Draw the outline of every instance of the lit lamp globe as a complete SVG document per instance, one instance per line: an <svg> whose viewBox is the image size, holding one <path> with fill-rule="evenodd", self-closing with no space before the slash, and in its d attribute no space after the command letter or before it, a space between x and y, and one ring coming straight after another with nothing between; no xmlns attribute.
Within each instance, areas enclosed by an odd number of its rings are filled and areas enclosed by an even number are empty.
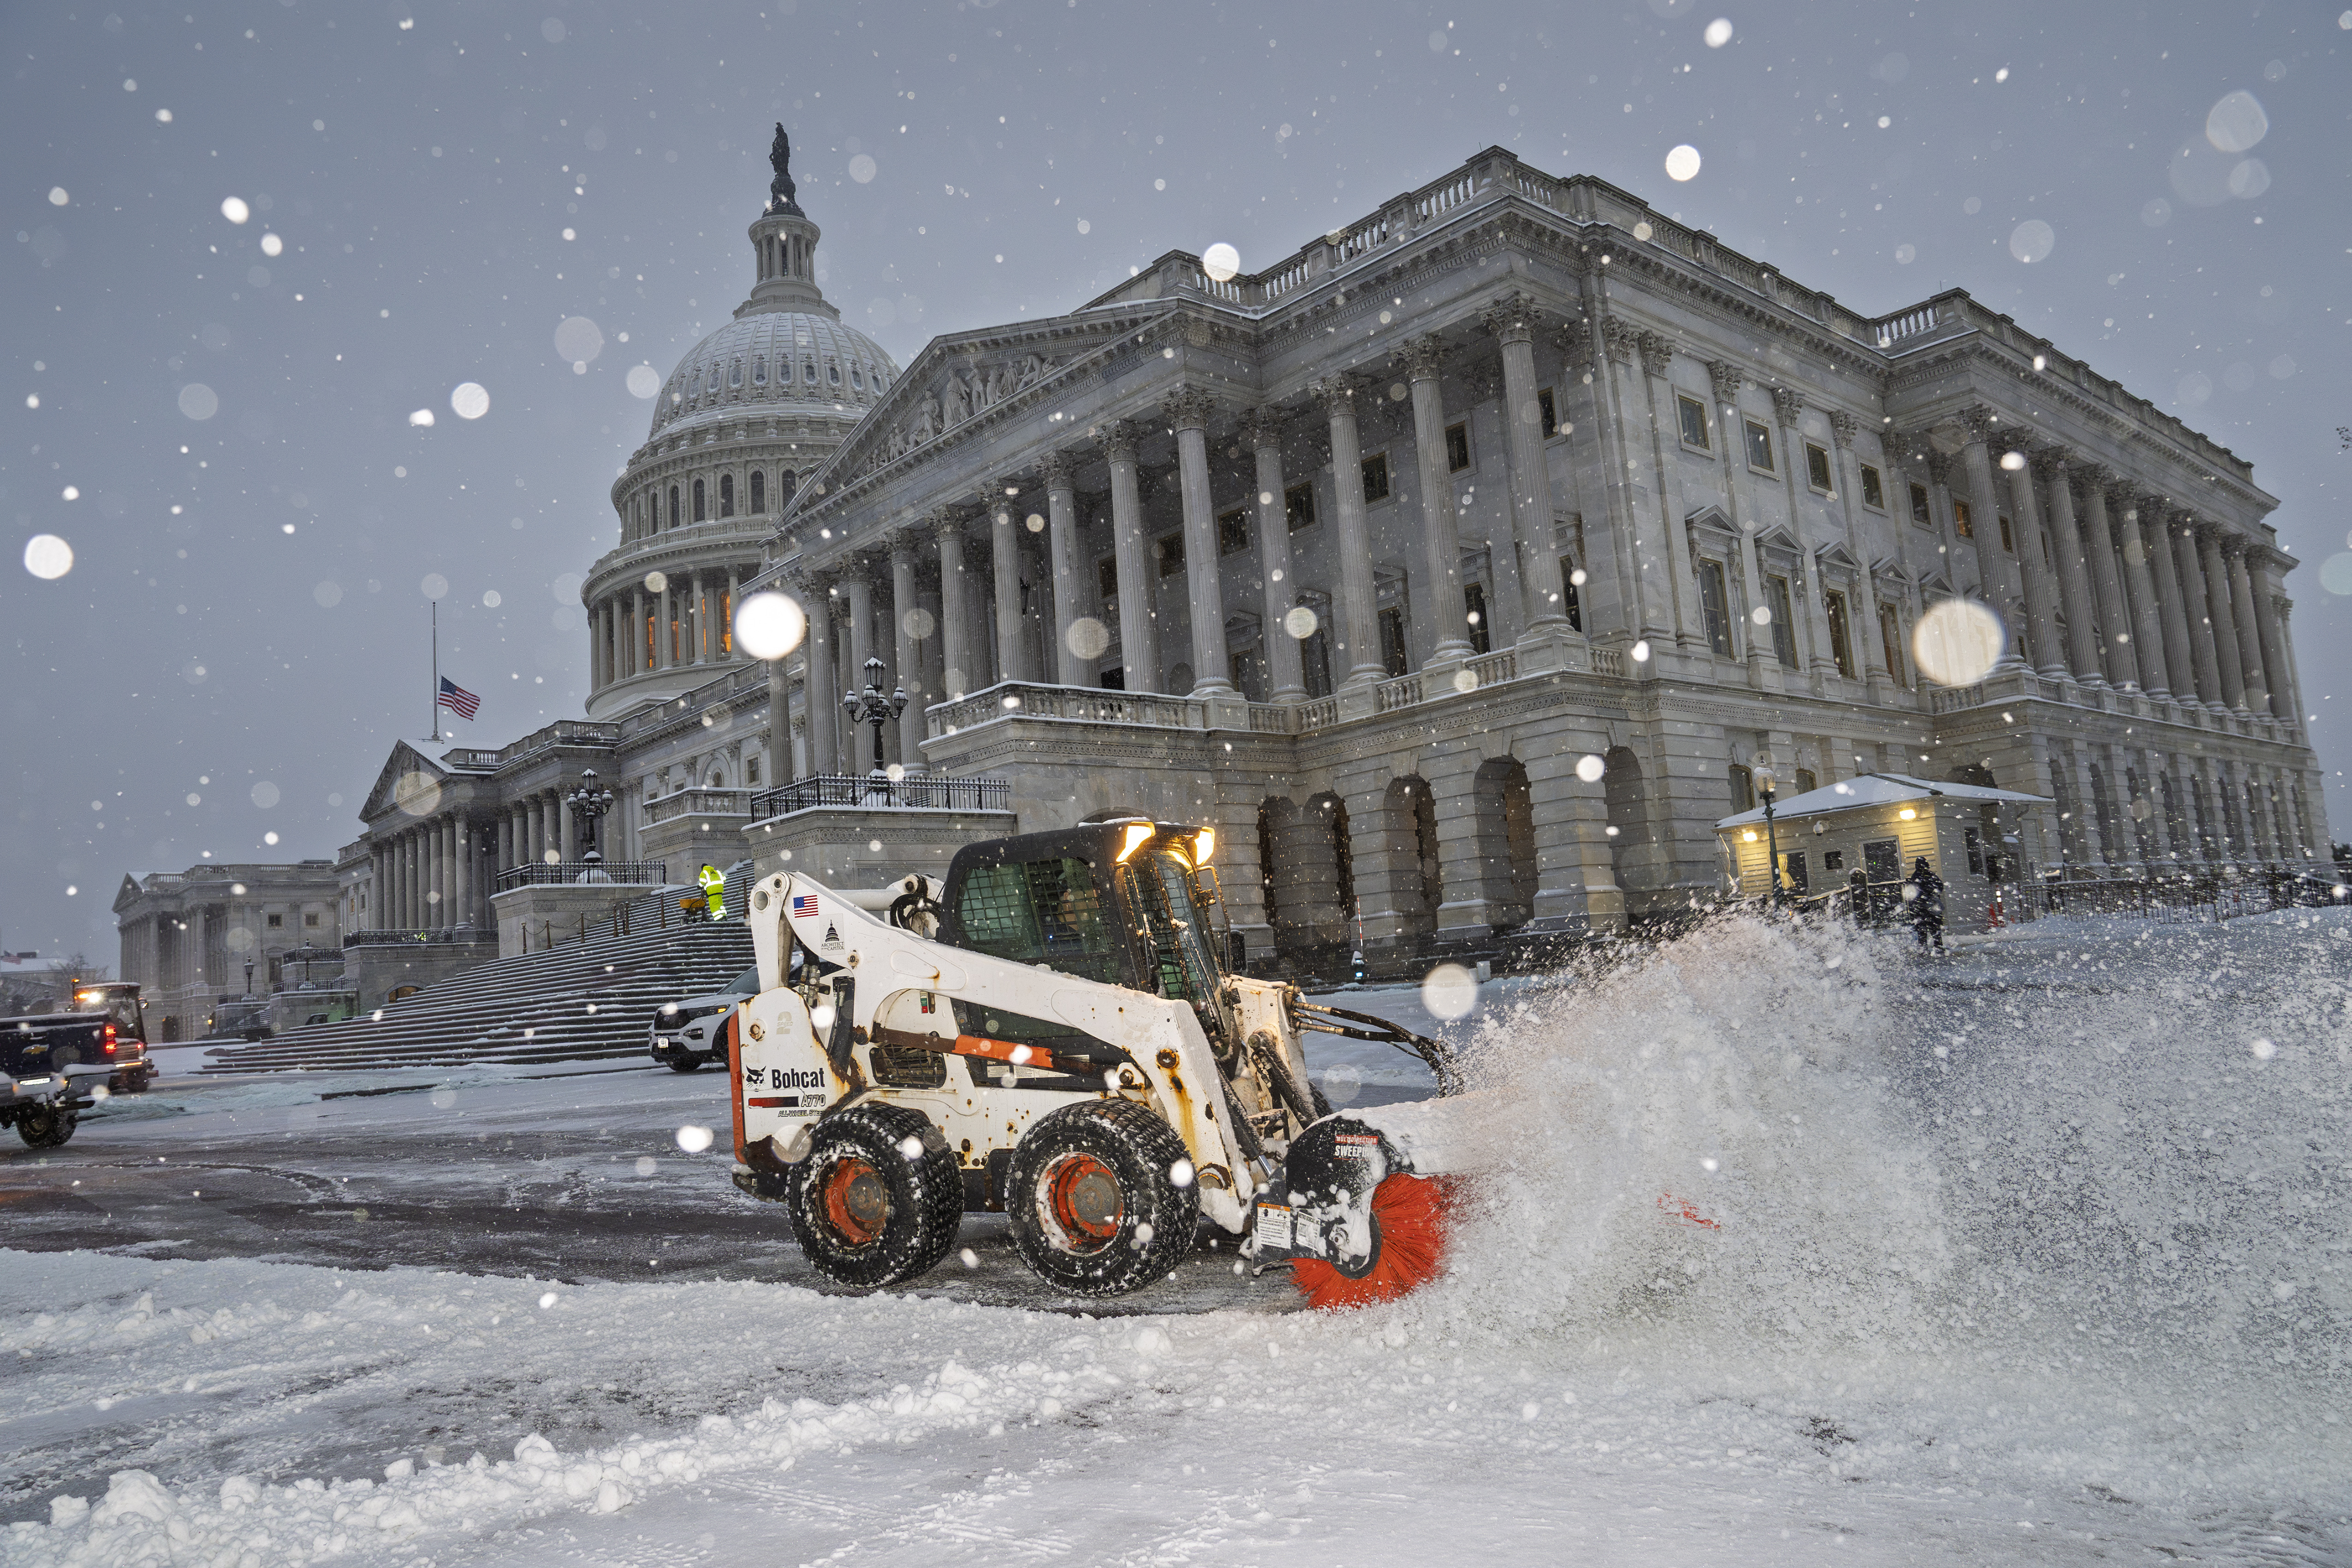
<svg viewBox="0 0 2352 1568"><path fill-rule="evenodd" d="M799 604L781 593L766 591L748 595L737 608L733 622L733 634L738 647L753 658L765 660L782 658L800 645L806 631L807 619Z"/></svg>
<svg viewBox="0 0 2352 1568"><path fill-rule="evenodd" d="M1752 780L1755 787L1759 792L1769 795L1778 792L1779 784L1777 773L1769 763L1759 763L1752 769Z"/></svg>

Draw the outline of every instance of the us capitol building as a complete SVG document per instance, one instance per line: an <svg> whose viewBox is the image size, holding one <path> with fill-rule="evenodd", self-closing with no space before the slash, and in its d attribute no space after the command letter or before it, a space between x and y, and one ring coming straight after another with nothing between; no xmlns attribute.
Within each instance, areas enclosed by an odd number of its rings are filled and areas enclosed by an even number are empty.
<svg viewBox="0 0 2352 1568"><path fill-rule="evenodd" d="M448 953L441 973L494 952L504 904L532 886L578 879L572 805L586 769L615 797L602 824L606 875L679 880L744 858L867 882L943 861L966 838L1130 811L1216 826L1223 888L1254 957L1322 962L1358 947L1378 973L1522 933L1610 931L1725 887L1714 824L1755 804L1750 769L1769 752L1789 795L1874 771L1971 782L2042 796L2009 848L2024 875L2099 876L2324 862L2329 841L2290 637L2289 570L2247 462L1960 290L1864 317L1594 178L1546 175L1498 147L1250 275L1175 251L1067 314L940 336L903 370L826 302L815 281L819 230L795 202L780 128L770 201L750 226L750 295L667 378L647 436L611 489L618 542L588 573L587 711L495 749L393 750L336 866L335 925L358 947L378 931ZM1926 679L1913 637L1922 615L1953 598L1997 611L2007 642L1969 685ZM786 659L753 661L732 643L733 606L770 588L806 607L808 636ZM843 711L873 661L909 701L877 729ZM887 779L866 784L877 734Z"/></svg>

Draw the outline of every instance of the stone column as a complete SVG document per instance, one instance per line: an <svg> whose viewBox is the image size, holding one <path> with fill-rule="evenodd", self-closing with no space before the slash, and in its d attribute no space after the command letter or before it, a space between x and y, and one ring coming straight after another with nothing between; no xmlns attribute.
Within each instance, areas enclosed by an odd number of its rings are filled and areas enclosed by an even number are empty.
<svg viewBox="0 0 2352 1568"><path fill-rule="evenodd" d="M645 592L641 584L631 592L631 629L628 656L625 665L629 674L637 675L649 668L647 627Z"/></svg>
<svg viewBox="0 0 2352 1568"><path fill-rule="evenodd" d="M893 646L898 683L909 691L909 700L899 721L898 747L900 763L910 772L920 769L922 759L921 743L925 734L924 708L936 697L924 689L921 677L919 644L910 626L917 601L915 541L910 531L895 532L889 540L889 558L892 584Z"/></svg>
<svg viewBox="0 0 2352 1568"><path fill-rule="evenodd" d="M2177 702L2196 702L2195 670L2189 629L2186 595L2179 575L2179 557L2172 544L2169 501L2158 494L2142 492L2126 521L2137 523L2149 571L2152 601L2159 623L2161 646L2169 697Z"/></svg>
<svg viewBox="0 0 2352 1568"><path fill-rule="evenodd" d="M672 668L674 661L673 604L672 592L667 574L663 574L663 581L656 603L658 624L656 628L654 668L660 671Z"/></svg>
<svg viewBox="0 0 2352 1568"><path fill-rule="evenodd" d="M740 581L742 568L739 565L731 565L728 568L726 599L717 618L712 658L719 658L722 653L729 661L743 661L745 657L733 642L731 631L732 616L740 599ZM752 569L757 572L756 563Z"/></svg>
<svg viewBox="0 0 2352 1568"><path fill-rule="evenodd" d="M2246 672L2242 666L2228 573L2221 551L2221 529L2210 523L2199 523L2195 530L2199 562L2204 584L2204 602L2224 704L2231 711L2246 710Z"/></svg>
<svg viewBox="0 0 2352 1568"><path fill-rule="evenodd" d="M1256 514L1263 595L1264 646L1270 682L1269 698L1276 703L1295 703L1306 699L1300 640L1287 631L1286 619L1295 603L1297 586L1292 576L1284 472L1280 450L1281 420L1272 408L1253 410L1243 421L1243 438L1253 451L1257 489Z"/></svg>
<svg viewBox="0 0 2352 1568"><path fill-rule="evenodd" d="M603 687L603 625L600 606L592 605L587 607L586 623L588 637L588 672L592 694Z"/></svg>
<svg viewBox="0 0 2352 1568"><path fill-rule="evenodd" d="M810 616L805 669L806 723L813 774L835 774L842 771L839 739L844 689L835 664L840 643L833 617L833 597L830 581L823 577L809 578L805 601Z"/></svg>
<svg viewBox="0 0 2352 1568"><path fill-rule="evenodd" d="M1429 333L1412 340L1406 348L1421 500L1423 570L1427 582L1425 599L1431 609L1432 663L1448 663L1468 658L1474 651L1466 635L1465 605L1461 582L1458 530L1445 450L1444 409L1441 377L1444 346L1438 333Z"/></svg>
<svg viewBox="0 0 2352 1568"><path fill-rule="evenodd" d="M689 662L696 665L709 663L716 654L715 638L711 637L711 607L706 598L706 584L703 572L697 567L689 573L688 602L689 609Z"/></svg>
<svg viewBox="0 0 2352 1568"><path fill-rule="evenodd" d="M1190 602L1189 612L1195 693L1206 697L1230 695L1234 689L1230 679L1216 525L1209 477L1205 427L1214 410L1214 399L1204 392L1184 388L1164 401L1163 410L1175 432Z"/></svg>
<svg viewBox="0 0 2352 1568"><path fill-rule="evenodd" d="M2068 659L2076 679L2087 685L2105 685L2105 665L2100 657L2099 617L2093 599L2091 566L2075 513L2067 455L2063 447L2045 447L2036 454L2038 475L2046 489L2049 504L2048 530L2067 620L2065 645Z"/></svg>
<svg viewBox="0 0 2352 1568"><path fill-rule="evenodd" d="M968 599L965 590L964 534L961 521L944 509L932 513L931 524L937 544L941 584L940 634L942 647L942 689L945 699L959 699L974 688L977 667L971 651L971 628L968 626ZM814 696L810 699L811 731L814 735Z"/></svg>
<svg viewBox="0 0 2352 1568"><path fill-rule="evenodd" d="M2080 530L2101 626L2105 663L2111 684L2127 690L2142 688L2139 629L2126 605L2106 502L2106 492L2114 476L2095 467L2087 468Z"/></svg>
<svg viewBox="0 0 2352 1568"><path fill-rule="evenodd" d="M560 862L571 862L578 859L579 848L574 814L562 786L560 783L552 792L552 805L560 830L558 847Z"/></svg>
<svg viewBox="0 0 2352 1568"><path fill-rule="evenodd" d="M1346 674L1339 684L1344 687L1371 685L1384 679L1377 626L1377 593L1361 480L1361 458L1355 399L1361 384L1353 376L1339 374L1318 382L1313 391L1327 410L1335 493L1337 560L1331 563L1339 580L1337 643Z"/></svg>
<svg viewBox="0 0 2352 1568"><path fill-rule="evenodd" d="M1035 679L1022 603L1018 516L1002 481L989 485L983 493L991 525L994 614L1000 681L1028 681Z"/></svg>
<svg viewBox="0 0 2352 1568"><path fill-rule="evenodd" d="M1088 664L1072 647L1071 624L1079 615L1082 602L1078 557L1078 522L1075 493L1076 459L1067 452L1048 452L1042 463L1047 494L1048 541L1054 603L1052 667L1056 683L1066 686L1090 686ZM912 576L908 577L907 602L912 604Z"/></svg>
<svg viewBox="0 0 2352 1568"><path fill-rule="evenodd" d="M1803 489L1798 473L1802 460L1801 397L1791 388L1778 386L1771 388L1777 423L1781 433L1780 464L1789 507L1790 531L1798 546L1802 582L1793 585L1805 641L1811 647L1801 649L1801 663L1813 680L1837 673L1824 623L1826 613L1825 584L1819 565L1818 552L1807 535L1801 501Z"/></svg>
<svg viewBox="0 0 2352 1568"><path fill-rule="evenodd" d="M2048 555L2055 555L2054 547L2047 547L2023 431L2011 429L2003 438L2002 468L2008 478L2015 559L2021 584L2027 623L2029 656L2037 672L2049 679L2063 679L2070 674L2066 651L2059 632L2057 598Z"/></svg>
<svg viewBox="0 0 2352 1568"><path fill-rule="evenodd" d="M790 676L785 658L766 660L765 679L768 701L767 781L770 788L779 788L793 781L793 771L790 721Z"/></svg>
<svg viewBox="0 0 2352 1568"><path fill-rule="evenodd" d="M1544 449L1533 349L1536 321L1531 300L1516 296L1485 314L1484 325L1498 342L1503 376L1504 423L1507 433L1508 497L1524 599L1523 640L1540 640L1570 631L1555 539L1551 486Z"/></svg>
<svg viewBox="0 0 2352 1568"><path fill-rule="evenodd" d="M1708 367L1717 407L1717 443L1728 509L1738 537L1739 563L1745 593L1746 615L1735 605L1727 607L1734 624L1735 647L1742 652L1748 667L1750 686L1761 687L1767 660L1778 664L1769 637L1759 639L1753 611L1768 605L1755 542L1759 514L1746 489L1745 436L1737 399L1744 379L1739 368L1726 362L1710 362Z"/></svg>
<svg viewBox="0 0 2352 1568"><path fill-rule="evenodd" d="M2243 679L2246 707L2257 716L2267 716L2274 710L2271 700L2266 661L2262 651L2254 611L2252 591L2246 563L2249 542L2238 535L2228 536L2221 544L2230 592L2231 618Z"/></svg>
<svg viewBox="0 0 2352 1568"><path fill-rule="evenodd" d="M2247 552L2252 610L2273 715L2299 728L2303 721L2285 651L2281 617L2273 584L2277 556L2263 546L2250 544Z"/></svg>
<svg viewBox="0 0 2352 1568"><path fill-rule="evenodd" d="M2168 524L2167 531L2180 588L2180 601L2188 643L2195 674L2197 700L2220 711L2225 702L2215 644L2210 600L2197 544L2195 526L2185 516Z"/></svg>
<svg viewBox="0 0 2352 1568"><path fill-rule="evenodd" d="M842 684L845 691L863 691L869 677L866 663L876 655L873 619L873 584L870 569L862 562L854 563L842 573L839 580L847 606L849 648L847 668L843 673Z"/></svg>
<svg viewBox="0 0 2352 1568"><path fill-rule="evenodd" d="M496 820L496 835L493 872L501 872L518 864L512 806L501 806Z"/></svg>
<svg viewBox="0 0 2352 1568"><path fill-rule="evenodd" d="M469 820L460 815L452 817L451 828L455 851L453 861L455 897L453 923L474 924L476 881L474 861L474 835Z"/></svg>
<svg viewBox="0 0 2352 1568"><path fill-rule="evenodd" d="M1858 459L1853 446L1861 427L1859 417L1844 410L1832 410L1829 415L1836 459L1836 481L1846 526L1847 548L1856 563L1858 604L1849 624L1849 638L1859 642L1857 664L1868 681L1875 683L1892 679L1885 666L1871 553L1858 510L1860 489Z"/></svg>
<svg viewBox="0 0 2352 1568"><path fill-rule="evenodd" d="M1124 686L1132 692L1159 690L1161 679L1150 558L1137 476L1137 447L1141 432L1129 421L1118 421L1105 426L1097 438L1109 467Z"/></svg>
<svg viewBox="0 0 2352 1568"><path fill-rule="evenodd" d="M1960 457L1965 488L1969 493L1973 552L1985 599L2000 611L2009 632L2000 664L2012 669L2025 661L2019 649L2029 646L2029 616L2019 578L2016 557L2000 547L1998 519L2002 508L1989 445L1998 429L1997 421L1988 409L1968 409L1962 416L1969 434Z"/></svg>

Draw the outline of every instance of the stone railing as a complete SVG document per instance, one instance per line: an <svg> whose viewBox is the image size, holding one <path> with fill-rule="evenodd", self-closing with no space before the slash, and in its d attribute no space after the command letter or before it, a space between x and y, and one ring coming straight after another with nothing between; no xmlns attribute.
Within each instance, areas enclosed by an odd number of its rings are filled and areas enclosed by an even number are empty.
<svg viewBox="0 0 2352 1568"><path fill-rule="evenodd" d="M777 788L760 792L751 797L750 811L754 819L766 820L816 808L979 811L1009 811L1010 781L1001 778L950 777L913 774L893 782L886 776L825 774L804 778Z"/></svg>
<svg viewBox="0 0 2352 1568"><path fill-rule="evenodd" d="M2077 709L2192 727L2250 739L2299 740L2300 729L2291 721L2249 711L2216 711L2202 704L2044 676L2025 668L1998 669L1982 680L1965 686L1928 689L1927 701L1931 715L1941 716L2002 702L2040 700Z"/></svg>
<svg viewBox="0 0 2352 1568"><path fill-rule="evenodd" d="M930 707L926 711L929 735L936 739L1007 717L1055 720L1138 727L1200 730L1205 728L1206 710L1202 700L1185 697L1005 681L981 692Z"/></svg>
<svg viewBox="0 0 2352 1568"><path fill-rule="evenodd" d="M649 826L682 816L696 816L744 817L751 812L751 792L747 789L690 786L664 796L648 799L643 803L644 818Z"/></svg>
<svg viewBox="0 0 2352 1568"><path fill-rule="evenodd" d="M628 862L611 861L528 864L508 868L497 873L494 885L496 892L504 892L523 887L606 883L659 886L666 882L666 862Z"/></svg>

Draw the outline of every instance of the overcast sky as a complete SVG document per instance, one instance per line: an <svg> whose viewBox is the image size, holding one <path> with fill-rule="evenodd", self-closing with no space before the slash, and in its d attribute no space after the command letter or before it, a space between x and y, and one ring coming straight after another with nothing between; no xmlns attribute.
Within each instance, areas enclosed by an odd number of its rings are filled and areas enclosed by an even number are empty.
<svg viewBox="0 0 2352 1568"><path fill-rule="evenodd" d="M904 364L932 334L1070 309L1163 251L1231 242L1250 271L1498 142L1547 171L1601 175L1872 316L1958 285L2252 461L2295 571L2294 628L2337 837L2352 826L2337 769L2352 733L2327 699L2352 650L2352 542L2336 426L2352 424L2352 212L2347 130L2352 13L2300 4L1896 5L1648 0L1610 5L1113 5L1089 0L919 5L267 3L151 5L6 6L7 226L0 511L15 527L0 589L16 652L8 690L13 829L0 843L0 947L115 954L110 903L121 878L197 862L332 856L394 741L430 732L427 580L441 580L441 669L484 699L457 743L496 746L581 707L586 669L578 575L618 537L605 492L651 412L625 385L631 366L667 369L745 295L772 123L792 130L801 204L821 226L826 295ZM2207 136L2209 114L2231 93L2252 94L2268 132L2226 156ZM39 533L71 545L70 571L37 578L14 554ZM595 322L602 348L580 373L554 333L572 316ZM456 417L453 389L485 387L487 414ZM1703 155L1686 184L1664 167L1683 142ZM2019 240L2032 220L2050 226L2047 256Z"/></svg>

